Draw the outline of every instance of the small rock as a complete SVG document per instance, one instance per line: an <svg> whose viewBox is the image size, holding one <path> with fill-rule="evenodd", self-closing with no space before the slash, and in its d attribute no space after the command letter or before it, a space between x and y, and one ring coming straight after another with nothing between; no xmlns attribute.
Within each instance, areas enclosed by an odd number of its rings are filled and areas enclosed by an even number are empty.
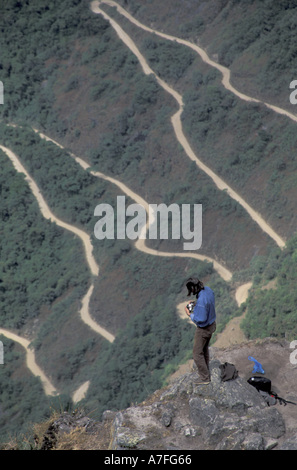
<svg viewBox="0 0 297 470"><path fill-rule="evenodd" d="M107 421L115 419L115 416L117 412L109 410L107 410L103 412L102 419L103 423L105 421Z"/></svg>
<svg viewBox="0 0 297 470"><path fill-rule="evenodd" d="M121 448L135 448L139 442L140 442L146 438L146 436L144 433L140 433L136 431L133 431L128 428L126 429L122 427L121 431L122 432L118 433L117 440L117 445Z"/></svg>
<svg viewBox="0 0 297 470"><path fill-rule="evenodd" d="M196 435L196 430L193 428L187 427L186 429L185 427L184 433L186 437L195 437Z"/></svg>
<svg viewBox="0 0 297 470"><path fill-rule="evenodd" d="M297 450L297 432L296 434L285 441L282 444L279 448L279 450Z"/></svg>
<svg viewBox="0 0 297 470"><path fill-rule="evenodd" d="M165 427L169 427L171 423L172 419L172 416L170 412L166 411L165 411L162 417L162 422Z"/></svg>
<svg viewBox="0 0 297 470"><path fill-rule="evenodd" d="M242 450L264 450L264 440L262 436L258 433L255 433L247 435L242 444Z"/></svg>
<svg viewBox="0 0 297 470"><path fill-rule="evenodd" d="M265 445L265 450L271 450L277 446L278 445L278 441L277 440L268 438L267 440L266 438Z"/></svg>

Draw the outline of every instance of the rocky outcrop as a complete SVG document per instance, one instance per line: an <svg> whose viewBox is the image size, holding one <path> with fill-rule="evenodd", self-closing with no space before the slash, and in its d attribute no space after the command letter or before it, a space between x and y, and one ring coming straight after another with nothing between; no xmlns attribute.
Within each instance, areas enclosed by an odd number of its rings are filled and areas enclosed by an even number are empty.
<svg viewBox="0 0 297 470"><path fill-rule="evenodd" d="M149 402L145 402L137 406L133 406L114 415L112 427L112 437L110 448L114 450L135 449L178 450L182 449L249 450L266 450L279 447L280 441L285 435L286 429L284 419L277 406L269 407L255 388L248 384L245 378L239 377L233 380L222 382L221 377L220 362L214 359L211 363L212 381L207 385L195 385L194 381L197 377L195 372L182 375L167 388L154 395ZM287 441L282 443L281 448L297 448L296 435Z"/></svg>
<svg viewBox="0 0 297 470"><path fill-rule="evenodd" d="M196 385L197 373L190 370L190 365L183 365L181 375L175 374L171 382L167 387L157 391L144 402L120 411L105 410L102 421L98 422L88 418L81 412L62 414L51 421L39 442L40 449L47 450L58 448L62 449L157 450L271 450L297 450L297 406L292 404L268 406L264 398L247 380L252 374L254 364L247 359L251 354L262 362L266 375L272 382L274 391L284 398L297 403L297 392L295 388L297 376L297 367L290 359L290 344L269 338L262 340L251 341L225 348L211 348L211 383L207 385ZM223 381L220 366L226 362L234 363L239 375L230 381ZM78 437L73 445L67 437L75 432Z"/></svg>

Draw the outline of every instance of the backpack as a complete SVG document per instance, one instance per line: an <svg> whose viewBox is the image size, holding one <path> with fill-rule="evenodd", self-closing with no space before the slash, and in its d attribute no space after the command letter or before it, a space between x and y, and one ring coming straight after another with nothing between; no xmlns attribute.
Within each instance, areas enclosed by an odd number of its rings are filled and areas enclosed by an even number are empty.
<svg viewBox="0 0 297 470"><path fill-rule="evenodd" d="M256 377L250 377L247 381L250 385L254 386L265 400L268 406L275 405L279 402L279 404L286 406L288 402L289 403L295 405L296 405L296 403L286 400L283 398L279 397L276 393L271 390L271 383L270 379L264 377L260 377L254 376Z"/></svg>
<svg viewBox="0 0 297 470"><path fill-rule="evenodd" d="M238 372L234 365L227 362L224 362L226 363L220 365L221 376L221 380L225 382L225 381L232 380L236 379L238 376Z"/></svg>
<svg viewBox="0 0 297 470"><path fill-rule="evenodd" d="M271 380L264 377L252 376L254 377L250 377L247 381L250 385L254 386L258 391L261 391L269 393L271 392Z"/></svg>

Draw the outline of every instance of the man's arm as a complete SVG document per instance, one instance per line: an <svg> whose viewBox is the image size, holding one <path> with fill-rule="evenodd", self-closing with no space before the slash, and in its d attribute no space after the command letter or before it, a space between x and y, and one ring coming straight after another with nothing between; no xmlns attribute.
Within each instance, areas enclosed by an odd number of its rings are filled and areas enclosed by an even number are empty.
<svg viewBox="0 0 297 470"><path fill-rule="evenodd" d="M208 306L202 303L199 303L197 302L191 315L191 318L197 325L205 323L208 317Z"/></svg>

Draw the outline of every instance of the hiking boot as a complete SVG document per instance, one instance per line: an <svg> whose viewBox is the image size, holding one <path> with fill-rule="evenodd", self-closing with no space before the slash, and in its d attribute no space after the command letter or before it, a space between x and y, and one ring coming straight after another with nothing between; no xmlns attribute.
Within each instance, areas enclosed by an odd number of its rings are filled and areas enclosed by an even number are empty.
<svg viewBox="0 0 297 470"><path fill-rule="evenodd" d="M196 385L206 385L210 384L210 380L204 381L198 378L196 379L192 382Z"/></svg>

